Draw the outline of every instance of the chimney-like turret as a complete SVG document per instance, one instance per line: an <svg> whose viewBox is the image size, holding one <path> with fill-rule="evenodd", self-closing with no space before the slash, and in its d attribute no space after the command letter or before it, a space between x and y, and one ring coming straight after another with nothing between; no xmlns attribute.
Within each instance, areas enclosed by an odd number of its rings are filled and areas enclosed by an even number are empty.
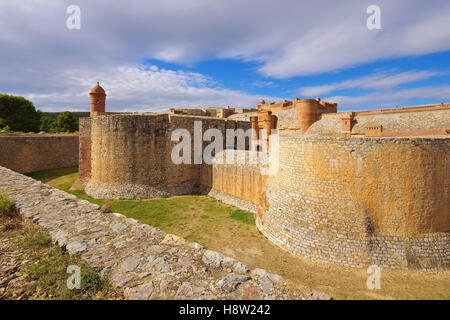
<svg viewBox="0 0 450 320"><path fill-rule="evenodd" d="M92 88L89 94L90 96L90 110L91 116L93 116L100 113L104 113L105 111L106 95L105 91L99 84L97 81L97 85Z"/></svg>

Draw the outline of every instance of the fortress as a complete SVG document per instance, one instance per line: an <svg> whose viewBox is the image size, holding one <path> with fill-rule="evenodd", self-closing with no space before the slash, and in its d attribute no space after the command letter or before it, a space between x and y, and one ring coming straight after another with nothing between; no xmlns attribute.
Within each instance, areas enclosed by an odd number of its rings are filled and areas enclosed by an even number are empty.
<svg viewBox="0 0 450 320"><path fill-rule="evenodd" d="M199 109L170 109L168 114L124 113L105 113L106 92L98 85L91 90L91 118L80 118L79 179L74 187L85 189L88 195L98 198L143 198L175 195L204 193L240 208L254 212L258 229L273 243L293 254L352 267L361 267L373 264L392 268L434 270L448 269L450 265L450 105L446 104L355 112L337 112L337 104L314 99L298 99L269 104L262 100L255 109L237 110L230 107ZM171 136L176 128L189 131L194 147L195 127L200 120L202 132L213 127L225 135L226 129L266 129L269 135L277 129L279 140L279 169L275 175L262 175L261 163L249 164L246 160L253 153L261 151L248 150L248 145L240 149L237 144L227 146L228 151L217 154L212 164L201 163L175 164L171 161L172 148L179 142L172 141ZM222 157L235 157L233 163L216 161ZM257 135L259 143L264 138ZM201 142L203 147L210 143Z"/></svg>

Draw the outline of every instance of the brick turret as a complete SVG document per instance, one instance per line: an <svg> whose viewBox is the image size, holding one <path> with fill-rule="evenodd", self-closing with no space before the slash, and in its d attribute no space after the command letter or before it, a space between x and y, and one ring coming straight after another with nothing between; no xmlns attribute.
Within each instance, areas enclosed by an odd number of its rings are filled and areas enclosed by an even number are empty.
<svg viewBox="0 0 450 320"><path fill-rule="evenodd" d="M99 82L97 82L97 85L92 88L89 94L90 96L90 110L91 116L101 113L105 113L106 94L104 89L99 85Z"/></svg>

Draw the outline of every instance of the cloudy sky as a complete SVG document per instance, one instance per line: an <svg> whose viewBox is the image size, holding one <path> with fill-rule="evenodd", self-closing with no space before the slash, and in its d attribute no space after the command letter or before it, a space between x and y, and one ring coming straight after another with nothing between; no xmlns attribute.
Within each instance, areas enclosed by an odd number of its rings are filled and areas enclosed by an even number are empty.
<svg viewBox="0 0 450 320"><path fill-rule="evenodd" d="M195 107L218 106L253 107L262 98L268 100L321 97L339 103L339 110L357 110L373 108L450 102L450 1L446 0L343 0L339 1L267 0L244 1L240 0L88 0L0 0L0 93L21 95L32 100L37 108L46 111L89 110L88 90L99 80L107 92L107 108L111 111L163 111L170 107ZM366 11L371 4L381 8L381 30L369 30L366 22L370 15ZM81 29L67 29L69 5L79 5Z"/></svg>

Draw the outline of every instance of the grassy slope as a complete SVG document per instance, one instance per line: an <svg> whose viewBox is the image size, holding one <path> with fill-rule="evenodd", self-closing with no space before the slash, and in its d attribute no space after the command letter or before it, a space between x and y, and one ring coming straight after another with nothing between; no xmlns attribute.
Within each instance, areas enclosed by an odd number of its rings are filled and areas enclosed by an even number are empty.
<svg viewBox="0 0 450 320"><path fill-rule="evenodd" d="M217 250L244 262L253 268L260 267L282 275L287 279L331 294L338 299L450 299L450 271L437 273L426 273L414 271L382 270L381 290L371 291L366 288L367 273L365 269L353 269L343 268L337 265L308 260L290 255L272 244L257 230L252 213L238 210L206 196L181 196L176 197L140 200L107 200L113 211L160 228L166 232L181 236L191 241L195 241L213 250ZM67 191L78 176L75 168L46 171L34 174L30 176L95 203L103 205L105 200L92 199L82 191Z"/></svg>
<svg viewBox="0 0 450 320"><path fill-rule="evenodd" d="M5 258L7 264L18 263L18 269L19 277L14 278L15 284L11 286L0 288L0 299L67 299L71 300L86 299L114 299L119 297L111 288L109 282L101 277L98 270L92 268L84 262L76 255L70 255L52 242L49 234L28 220L24 220L12 206L12 210L0 210L0 239L2 246L0 253L0 261ZM81 288L70 290L66 284L68 278L67 269L71 264L80 267L81 277ZM2 273L5 269L0 272L0 278L9 277Z"/></svg>

